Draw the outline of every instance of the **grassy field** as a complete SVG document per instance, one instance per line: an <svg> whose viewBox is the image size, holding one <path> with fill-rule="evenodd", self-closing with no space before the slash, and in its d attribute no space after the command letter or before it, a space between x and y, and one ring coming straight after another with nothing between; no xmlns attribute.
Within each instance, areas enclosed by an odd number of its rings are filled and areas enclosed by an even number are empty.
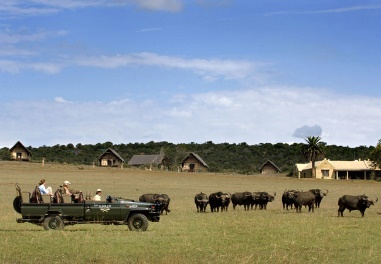
<svg viewBox="0 0 381 264"><path fill-rule="evenodd" d="M365 263L381 263L381 225L380 204L377 203L366 211L363 219L359 211L345 212L343 218L337 218L337 199L344 194L364 194L381 198L379 181L347 181L304 179L299 179L277 176L160 172L126 169L116 169L81 166L47 164L41 168L41 164L0 161L0 202L2 206L0 217L0 263L7 263L195 263ZM48 186L52 186L53 191L67 179L71 182L73 188L94 192L98 188L103 189L103 198L107 195L136 199L142 194L152 192L168 194L171 198L170 213L162 216L160 223L149 223L148 232L130 232L126 226L109 226L92 224L68 226L62 231L45 231L42 227L26 223L17 225L15 219L21 216L13 210L12 203L16 193L14 186L16 181L24 191L31 191L41 178L45 178ZM206 213L197 213L193 200L195 194L201 191L208 194L219 190L231 193L245 191L265 191L277 193L275 201L269 204L266 211L255 210L245 211L241 206L234 211L230 205L229 212L211 213L209 207ZM330 194L323 199L321 207L310 214L304 208L299 215L293 210L282 210L281 195L284 189L307 189L313 188L328 189Z"/></svg>

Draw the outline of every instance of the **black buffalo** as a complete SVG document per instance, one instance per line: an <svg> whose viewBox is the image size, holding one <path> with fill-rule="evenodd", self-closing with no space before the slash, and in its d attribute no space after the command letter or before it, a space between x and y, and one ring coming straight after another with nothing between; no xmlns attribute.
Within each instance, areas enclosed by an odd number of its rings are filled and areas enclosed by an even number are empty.
<svg viewBox="0 0 381 264"><path fill-rule="evenodd" d="M227 208L230 202L230 198L229 194L218 191L220 192L216 192L209 195L209 203L211 211L211 212L215 212L215 211L219 212L220 209L220 207L222 212L225 208L227 211Z"/></svg>
<svg viewBox="0 0 381 264"><path fill-rule="evenodd" d="M162 215L165 210L167 215L169 211L170 212L169 206L170 200L169 196L166 194L144 194L139 197L139 201L142 202L159 203L161 206L161 213Z"/></svg>
<svg viewBox="0 0 381 264"><path fill-rule="evenodd" d="M265 209L266 211L268 202L270 202L274 201L276 195L275 191L273 195L271 195L267 192L253 192L253 199L251 203L251 207L253 210L253 206L256 210L258 205L259 207L259 209L261 210Z"/></svg>
<svg viewBox="0 0 381 264"><path fill-rule="evenodd" d="M294 199L295 192L296 193L301 192L298 190L288 190L286 189L282 195L282 199L283 209L287 209L288 210L289 205L291 209L293 209Z"/></svg>
<svg viewBox="0 0 381 264"><path fill-rule="evenodd" d="M221 212L224 211L228 211L228 207L229 207L231 200L231 194L229 193L223 193L222 196L222 201Z"/></svg>
<svg viewBox="0 0 381 264"><path fill-rule="evenodd" d="M297 212L301 212L302 205L310 207L309 208L309 213L312 209L312 212L314 212L315 199L316 199L315 193L314 193L311 191L305 191L307 192L303 192L295 193L294 196L293 201L294 199L294 204L296 211Z"/></svg>
<svg viewBox="0 0 381 264"><path fill-rule="evenodd" d="M313 192L315 195L315 206L316 208L320 208L320 204L324 196L327 196L328 193L328 189L325 189L325 191L318 189L310 189L309 191Z"/></svg>
<svg viewBox="0 0 381 264"><path fill-rule="evenodd" d="M253 193L251 192L247 192L247 191L245 192L239 192L233 193L232 198L231 196L231 201L233 205L233 209L235 209L237 205L241 206L242 205L244 206L244 210L249 210L251 203L252 205L253 197Z"/></svg>
<svg viewBox="0 0 381 264"><path fill-rule="evenodd" d="M347 209L351 212L353 210L359 210L361 213L362 217L364 217L365 210L378 201L377 197L375 201L371 199L369 199L365 194L363 195L354 196L352 195L345 195L339 198L338 203L339 207L338 212L338 218L339 216L343 217L343 213L345 209Z"/></svg>
<svg viewBox="0 0 381 264"><path fill-rule="evenodd" d="M194 199L197 210L197 212L205 212L208 204L209 203L209 199L207 194L201 192L201 193L195 195Z"/></svg>

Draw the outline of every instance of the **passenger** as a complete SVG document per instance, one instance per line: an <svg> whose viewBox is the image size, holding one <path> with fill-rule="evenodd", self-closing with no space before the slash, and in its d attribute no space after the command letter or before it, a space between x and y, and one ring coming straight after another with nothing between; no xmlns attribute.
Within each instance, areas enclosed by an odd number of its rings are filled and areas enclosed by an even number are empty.
<svg viewBox="0 0 381 264"><path fill-rule="evenodd" d="M69 186L70 184L70 182L68 181L64 181L62 188L63 190L63 194L67 194L72 195L72 194L69 190L68 184Z"/></svg>
<svg viewBox="0 0 381 264"><path fill-rule="evenodd" d="M44 180L46 179L41 179L39 183L39 187L38 187L41 194L47 194L53 196L52 189L50 186L48 187L45 186L46 181Z"/></svg>
<svg viewBox="0 0 381 264"><path fill-rule="evenodd" d="M101 201L101 191L102 193L101 189L97 189L96 194L93 199L95 201Z"/></svg>
<svg viewBox="0 0 381 264"><path fill-rule="evenodd" d="M72 184L68 181L64 181L62 188L63 190L63 194L70 194L68 195L78 194L81 192L77 190L73 190L72 188L69 188L69 185Z"/></svg>
<svg viewBox="0 0 381 264"><path fill-rule="evenodd" d="M67 194L71 196L71 198L72 202L77 203L82 201L83 200L83 196L81 192L82 191L74 190L71 188L69 188L70 182L68 181L64 181L62 188L62 194Z"/></svg>

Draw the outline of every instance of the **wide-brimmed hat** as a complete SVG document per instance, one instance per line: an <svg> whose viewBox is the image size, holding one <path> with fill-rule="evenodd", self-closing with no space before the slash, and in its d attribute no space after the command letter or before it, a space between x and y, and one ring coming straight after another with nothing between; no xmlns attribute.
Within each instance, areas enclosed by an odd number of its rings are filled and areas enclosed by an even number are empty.
<svg viewBox="0 0 381 264"><path fill-rule="evenodd" d="M68 181L64 181L64 183L62 184L66 185L70 185L70 182Z"/></svg>
<svg viewBox="0 0 381 264"><path fill-rule="evenodd" d="M96 193L97 192L102 192L102 190L101 189L97 189Z"/></svg>

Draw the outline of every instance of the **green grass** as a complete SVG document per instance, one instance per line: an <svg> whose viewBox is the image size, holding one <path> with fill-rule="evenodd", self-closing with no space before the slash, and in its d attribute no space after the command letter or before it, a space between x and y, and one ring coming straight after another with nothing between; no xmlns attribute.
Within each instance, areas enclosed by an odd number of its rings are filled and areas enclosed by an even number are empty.
<svg viewBox="0 0 381 264"><path fill-rule="evenodd" d="M283 176L241 175L226 174L157 172L127 169L94 168L90 166L78 166L47 164L43 167L38 163L0 162L0 203L2 207L0 218L0 263L94 263L302 263L381 263L381 229L378 203L367 210L363 219L359 211L344 212L344 218L337 218L337 199L344 194L361 194L365 193L369 196L379 196L380 183L372 181L343 181L287 178ZM104 196L109 195L137 199L141 194L151 192L166 193L171 197L170 214L162 216L160 223L149 222L148 232L129 232L127 226L109 226L92 224L68 226L62 231L45 231L42 227L26 223L17 225L15 219L21 216L13 210L12 202L16 194L14 184L18 181L23 191L31 191L41 178L45 178L54 191L65 180L69 180L74 188L95 193L96 188L101 188ZM277 193L275 201L269 204L266 211L255 210L245 211L241 206L223 213L211 213L209 207L206 213L197 213L193 200L195 194L202 191L208 194L219 190L233 193L240 191L265 191ZM284 190L292 188L296 189L325 188L329 190L328 196L323 199L321 207L313 213L308 213L304 208L299 215L293 210L283 210L280 197Z"/></svg>

